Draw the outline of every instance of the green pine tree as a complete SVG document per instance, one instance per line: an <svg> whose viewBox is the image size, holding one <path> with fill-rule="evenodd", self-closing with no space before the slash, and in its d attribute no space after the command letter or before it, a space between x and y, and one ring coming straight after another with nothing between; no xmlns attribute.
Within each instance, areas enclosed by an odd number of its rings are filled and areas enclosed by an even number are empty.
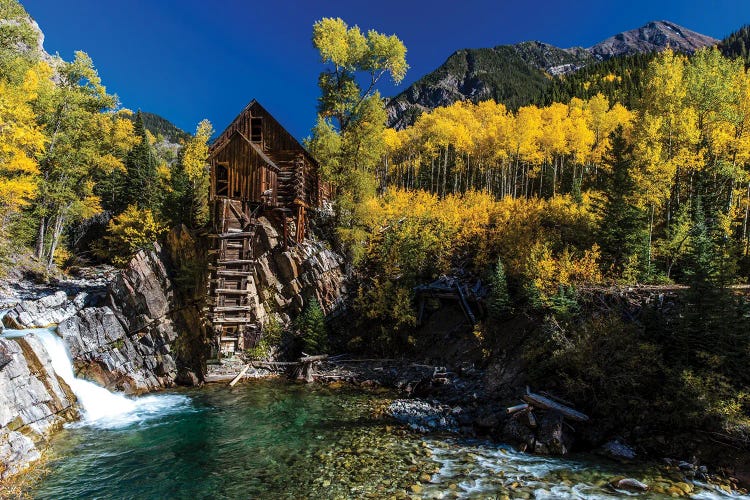
<svg viewBox="0 0 750 500"><path fill-rule="evenodd" d="M297 328L303 340L304 350L307 354L323 354L327 349L327 332L325 322L325 315L317 299L313 298L306 306L297 320Z"/></svg>
<svg viewBox="0 0 750 500"><path fill-rule="evenodd" d="M727 268L723 267L722 243L706 212L701 198L697 196L692 205L692 225L689 245L685 261L685 273L686 282L690 287L685 297L685 310L679 323L673 349L683 363L687 363L693 366L716 356L722 357L734 349L732 339L736 328L737 314L728 286Z"/></svg>
<svg viewBox="0 0 750 500"><path fill-rule="evenodd" d="M646 218L644 212L631 202L636 190L636 184L631 173L632 165L632 145L628 144L623 134L623 130L620 126L610 134L611 145L607 152L606 161L611 169L604 192L604 203L600 210L602 214L599 230L599 239L606 264L613 266L615 273L621 273L626 263L635 256L639 258L646 245L647 236L646 229ZM643 264L647 259L637 259Z"/></svg>
<svg viewBox="0 0 750 500"><path fill-rule="evenodd" d="M511 300L509 295L506 275L503 264L501 259L498 259L497 263L492 273L490 281L491 289L491 293L489 307L490 316L494 319L501 319L507 316L511 311Z"/></svg>
<svg viewBox="0 0 750 500"><path fill-rule="evenodd" d="M141 138L140 142L134 146L127 156L126 161L126 180L122 198L117 211L120 212L130 205L138 205L141 209L157 210L159 203L159 195L157 181L157 160L147 136L141 113L139 110L135 118L134 130L136 135Z"/></svg>

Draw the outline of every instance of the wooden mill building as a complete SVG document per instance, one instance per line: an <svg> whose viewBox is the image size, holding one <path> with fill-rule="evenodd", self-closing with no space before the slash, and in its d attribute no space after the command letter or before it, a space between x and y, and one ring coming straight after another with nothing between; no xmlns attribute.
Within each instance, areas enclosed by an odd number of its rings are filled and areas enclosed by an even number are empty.
<svg viewBox="0 0 750 500"><path fill-rule="evenodd" d="M322 206L329 198L329 186L321 180L319 164L292 135L283 128L257 101L253 100L245 108L215 140L209 151L210 179L210 202L212 213L212 261L209 285L209 315L221 352L228 353L251 346L244 344L257 342L261 331L251 313L254 273L256 258L253 254L256 220L262 215L270 220L283 236L283 245L294 245L305 240L308 212Z"/></svg>

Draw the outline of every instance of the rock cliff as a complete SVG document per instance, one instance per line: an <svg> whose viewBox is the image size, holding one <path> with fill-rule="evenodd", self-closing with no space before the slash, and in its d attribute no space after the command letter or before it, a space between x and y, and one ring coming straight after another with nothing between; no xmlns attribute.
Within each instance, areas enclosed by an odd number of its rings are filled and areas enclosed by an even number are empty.
<svg viewBox="0 0 750 500"><path fill-rule="evenodd" d="M141 250L109 285L106 296L98 306L83 308L59 324L58 333L66 343L74 360L77 376L95 381L110 389L133 393L140 393L174 385L178 375L178 357L173 346L181 331L173 316L193 306L178 302L171 278L165 264L165 255L161 246L156 244L153 250ZM199 321L194 327L201 329Z"/></svg>
<svg viewBox="0 0 750 500"><path fill-rule="evenodd" d="M0 479L14 474L24 469L28 464L41 456L40 450L52 432L57 429L65 422L76 418L78 414L75 404L75 397L70 388L54 371L49 355L38 339L32 336L14 339L0 338Z"/></svg>
<svg viewBox="0 0 750 500"><path fill-rule="evenodd" d="M257 260L255 267L255 280L250 286L256 301L254 315L260 326L265 324L272 315L276 315L286 325L311 299L316 298L327 314L336 314L343 304L346 293L344 259L336 253L323 241L312 239L291 247L284 247L278 232L268 219L261 217L259 221L259 228L254 250Z"/></svg>

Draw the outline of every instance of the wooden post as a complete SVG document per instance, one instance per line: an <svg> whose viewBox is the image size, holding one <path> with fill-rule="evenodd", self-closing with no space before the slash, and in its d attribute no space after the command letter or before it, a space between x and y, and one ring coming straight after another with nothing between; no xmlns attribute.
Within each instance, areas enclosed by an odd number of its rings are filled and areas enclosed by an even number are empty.
<svg viewBox="0 0 750 500"><path fill-rule="evenodd" d="M236 377L230 382L229 386L232 387L244 376L250 367L250 364L246 364L244 367Z"/></svg>

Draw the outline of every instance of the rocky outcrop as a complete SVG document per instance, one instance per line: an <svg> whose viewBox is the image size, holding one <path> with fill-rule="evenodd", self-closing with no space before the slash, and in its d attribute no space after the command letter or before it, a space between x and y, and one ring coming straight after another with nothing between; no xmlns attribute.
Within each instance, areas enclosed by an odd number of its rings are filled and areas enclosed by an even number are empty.
<svg viewBox="0 0 750 500"><path fill-rule="evenodd" d="M69 386L57 375L52 367L50 357L38 339L32 335L12 340L0 338L0 357L4 360L0 365L0 478L12 475L24 469L31 462L41 457L40 444L47 440L50 434L65 422L74 419L78 414L75 404L75 398Z"/></svg>
<svg viewBox="0 0 750 500"><path fill-rule="evenodd" d="M60 290L35 300L25 300L19 303L5 315L4 322L6 326L16 329L24 329L44 327L57 324L72 316L85 307L92 304L98 297L94 297L87 292L80 292L71 299L65 291Z"/></svg>
<svg viewBox="0 0 750 500"><path fill-rule="evenodd" d="M251 296L255 297L254 316L259 325L265 325L273 314L287 325L295 315L299 313L312 298L316 299L327 314L335 314L342 308L346 292L344 264L343 258L332 250L325 242L311 239L294 246L286 247L282 245L279 233L268 219L261 217L254 250L257 261L255 265L255 279L250 285Z"/></svg>
<svg viewBox="0 0 750 500"><path fill-rule="evenodd" d="M78 376L95 381L110 389L133 393L140 393L174 385L178 376L178 357L175 351L175 345L182 328L175 321L175 314L192 306L179 301L165 262L167 258L161 246L156 244L153 250L141 250L109 285L106 297L99 306L84 308L58 325L58 332L70 350ZM199 331L202 326L198 323L192 326Z"/></svg>

